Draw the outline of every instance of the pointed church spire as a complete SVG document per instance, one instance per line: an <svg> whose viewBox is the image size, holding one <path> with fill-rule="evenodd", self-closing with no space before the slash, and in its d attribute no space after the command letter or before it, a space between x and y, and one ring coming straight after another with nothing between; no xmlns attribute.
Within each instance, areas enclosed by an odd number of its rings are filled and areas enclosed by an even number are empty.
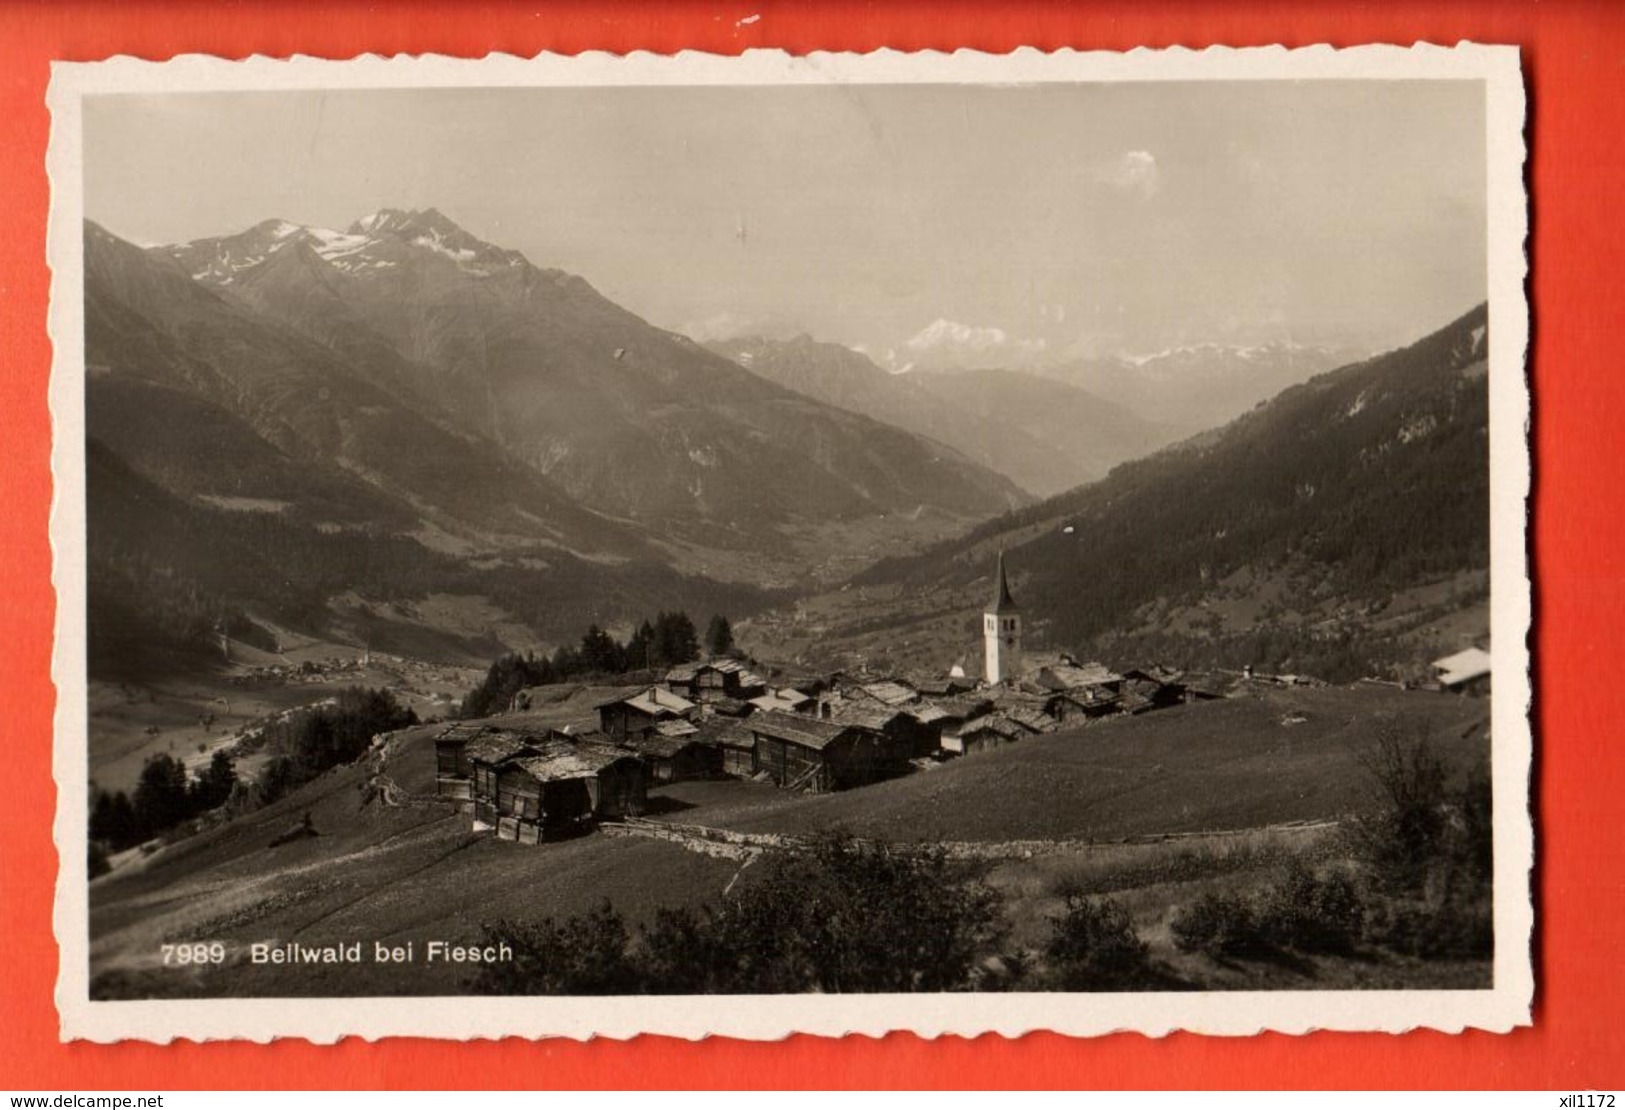
<svg viewBox="0 0 1625 1110"><path fill-rule="evenodd" d="M993 599L987 612L994 613L1010 612L1019 609L1011 594L1006 576L1004 560L1004 551L1001 546L998 556Z"/></svg>

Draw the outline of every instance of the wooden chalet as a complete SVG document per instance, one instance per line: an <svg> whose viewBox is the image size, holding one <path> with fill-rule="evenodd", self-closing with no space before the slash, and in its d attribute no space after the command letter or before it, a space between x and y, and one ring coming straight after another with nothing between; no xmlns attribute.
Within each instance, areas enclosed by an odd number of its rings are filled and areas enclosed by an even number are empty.
<svg viewBox="0 0 1625 1110"><path fill-rule="evenodd" d="M918 700L919 696L918 692L907 684L897 680L884 680L862 684L859 688L864 695L881 705L890 708L898 708Z"/></svg>
<svg viewBox="0 0 1625 1110"><path fill-rule="evenodd" d="M1096 689L1102 693L1114 693L1120 690L1124 676L1113 672L1098 662L1080 665L1068 662L1057 662L1038 668L1032 675L1032 685L1046 691L1066 691Z"/></svg>
<svg viewBox="0 0 1625 1110"><path fill-rule="evenodd" d="M975 681L962 674L941 676L916 674L907 681L920 695L927 697L945 697L968 692L975 688Z"/></svg>
<svg viewBox="0 0 1625 1110"><path fill-rule="evenodd" d="M714 747L717 751L722 774L748 779L757 773L756 756L756 738L748 722L722 717L711 717L700 720L697 739Z"/></svg>
<svg viewBox="0 0 1625 1110"><path fill-rule="evenodd" d="M503 762L495 770L493 801L498 837L532 844L588 832L600 818L636 815L645 809L646 781L642 763L630 753L559 741L548 742L539 752L518 755Z"/></svg>
<svg viewBox="0 0 1625 1110"><path fill-rule="evenodd" d="M471 800L471 770L467 753L468 744L491 729L483 724L460 723L449 726L434 738L436 757L436 795L462 801Z"/></svg>
<svg viewBox="0 0 1625 1110"><path fill-rule="evenodd" d="M755 736L755 766L780 787L817 792L841 790L893 777L908 772L910 753L907 745L879 731L860 724L777 712L755 713L746 723Z"/></svg>
<svg viewBox="0 0 1625 1110"><path fill-rule="evenodd" d="M1044 712L1059 723L1075 723L1114 715L1120 712L1120 694L1097 687L1083 687L1078 689L1062 690L1051 693L1044 701Z"/></svg>
<svg viewBox="0 0 1625 1110"><path fill-rule="evenodd" d="M938 750L941 732L940 721L924 722L913 712L914 706L886 707L874 702L846 700L827 704L826 720L856 725L883 734L899 749L908 753L908 758L927 756Z"/></svg>
<svg viewBox="0 0 1625 1110"><path fill-rule="evenodd" d="M595 706L599 716L599 728L605 734L618 740L652 730L661 723L685 718L695 713L697 707L695 703L680 695L660 686L650 686L631 696L618 696Z"/></svg>
<svg viewBox="0 0 1625 1110"><path fill-rule="evenodd" d="M738 660L727 658L679 665L666 673L665 682L667 689L688 699L696 701L710 701L722 698L744 701L760 696L768 690L766 681Z"/></svg>
<svg viewBox="0 0 1625 1110"><path fill-rule="evenodd" d="M747 704L757 711L812 712L816 706L814 699L798 690L787 687L786 688L770 689L765 693L749 700Z"/></svg>
<svg viewBox="0 0 1625 1110"><path fill-rule="evenodd" d="M650 782L666 783L722 777L724 771L723 753L719 744L710 739L696 726L686 720L663 723L650 731L628 738L624 743L644 764Z"/></svg>
<svg viewBox="0 0 1625 1110"><path fill-rule="evenodd" d="M1150 708L1159 709L1185 703L1186 687L1182 681L1184 673L1168 668L1158 666L1147 668L1129 668L1124 670L1120 688L1124 695L1137 695L1150 703Z"/></svg>
<svg viewBox="0 0 1625 1110"><path fill-rule="evenodd" d="M466 743L465 753L470 773L470 791L474 809L473 819L476 827L496 827L498 818L497 800L499 771L504 764L517 757L537 754L547 742L546 736L492 728Z"/></svg>
<svg viewBox="0 0 1625 1110"><path fill-rule="evenodd" d="M970 755L1018 741L1031 734L1030 730L1002 713L992 713L977 718L966 723L951 733L945 733L941 742L943 751L952 755Z"/></svg>

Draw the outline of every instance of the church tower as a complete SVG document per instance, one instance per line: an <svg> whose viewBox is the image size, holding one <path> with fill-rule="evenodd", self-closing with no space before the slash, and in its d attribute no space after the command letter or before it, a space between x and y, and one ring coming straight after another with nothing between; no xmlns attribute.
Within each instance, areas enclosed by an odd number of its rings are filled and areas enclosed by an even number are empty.
<svg viewBox="0 0 1625 1110"><path fill-rule="evenodd" d="M984 678L988 684L995 685L1015 677L1020 671L1022 627L1020 610L1010 593L1004 565L1004 556L1001 548L998 558L994 593L991 603L984 612L984 645L985 663Z"/></svg>

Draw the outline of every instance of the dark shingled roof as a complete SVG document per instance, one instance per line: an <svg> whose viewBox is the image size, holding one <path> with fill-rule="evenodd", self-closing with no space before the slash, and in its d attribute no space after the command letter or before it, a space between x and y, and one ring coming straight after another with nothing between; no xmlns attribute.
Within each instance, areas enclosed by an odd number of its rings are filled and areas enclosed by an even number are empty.
<svg viewBox="0 0 1625 1110"><path fill-rule="evenodd" d="M803 715L773 711L755 713L747 722L752 731L761 735L821 751L835 740L846 733L872 731L861 726L839 721L820 720Z"/></svg>
<svg viewBox="0 0 1625 1110"><path fill-rule="evenodd" d="M528 735L504 731L492 731L469 742L465 750L468 760L491 764L497 764L525 752L537 750L546 743L546 737L537 735Z"/></svg>

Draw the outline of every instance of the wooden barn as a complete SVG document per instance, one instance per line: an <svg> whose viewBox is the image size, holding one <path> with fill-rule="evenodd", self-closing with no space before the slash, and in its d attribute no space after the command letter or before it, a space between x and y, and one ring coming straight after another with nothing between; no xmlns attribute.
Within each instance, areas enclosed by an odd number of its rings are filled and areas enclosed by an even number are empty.
<svg viewBox="0 0 1625 1110"><path fill-rule="evenodd" d="M572 836L589 830L594 823L593 800L587 784L596 777L596 772L569 752L554 752L550 754L519 756L501 765L495 772L495 796L496 828L499 837L531 844Z"/></svg>
<svg viewBox="0 0 1625 1110"><path fill-rule="evenodd" d="M467 753L469 743L488 731L490 726L464 723L450 726L435 737L436 765L436 793L441 796L465 801L471 799L471 770Z"/></svg>
<svg viewBox="0 0 1625 1110"><path fill-rule="evenodd" d="M969 721L954 732L943 736L942 745L944 751L956 755L970 755L1014 742L1032 734L1028 729L1003 714L994 713Z"/></svg>
<svg viewBox="0 0 1625 1110"><path fill-rule="evenodd" d="M567 737L559 734L488 763L484 758L475 760L476 819L496 829L499 837L531 844L588 832L598 820L640 815L646 809L647 771L639 757L601 736ZM497 756L501 749L491 746L490 756Z"/></svg>
<svg viewBox="0 0 1625 1110"><path fill-rule="evenodd" d="M750 670L737 659L721 658L708 661L680 665L667 673L665 679L668 690L691 700L708 702L724 698L744 702L764 694L767 689L765 679Z"/></svg>
<svg viewBox="0 0 1625 1110"><path fill-rule="evenodd" d="M757 773L755 736L747 721L713 717L701 721L697 739L716 748L722 774L748 779Z"/></svg>
<svg viewBox="0 0 1625 1110"><path fill-rule="evenodd" d="M1080 723L1087 720L1111 716L1121 712L1120 695L1114 692L1107 692L1097 687L1083 687L1076 689L1059 691L1051 694L1044 702L1044 712L1055 720L1062 723Z"/></svg>
<svg viewBox="0 0 1625 1110"><path fill-rule="evenodd" d="M1136 695L1150 703L1150 708L1159 709L1185 703L1186 690L1181 672L1158 666L1157 667L1124 669L1122 677L1121 689L1124 695Z"/></svg>
<svg viewBox="0 0 1625 1110"><path fill-rule="evenodd" d="M817 792L843 790L907 773L910 755L907 744L867 726L833 720L822 720L798 714L769 712L754 714L747 722L755 737L755 766L780 787Z"/></svg>
<svg viewBox="0 0 1625 1110"><path fill-rule="evenodd" d="M498 818L498 776L503 765L517 757L537 754L546 742L546 737L503 730L489 729L467 743L464 752L469 767L475 826L496 827Z"/></svg>
<svg viewBox="0 0 1625 1110"><path fill-rule="evenodd" d="M704 737L698 728L686 721L664 723L653 730L628 739L625 744L643 761L650 782L665 783L721 777L724 773L724 761L721 746Z"/></svg>
<svg viewBox="0 0 1625 1110"><path fill-rule="evenodd" d="M905 758L917 758L935 753L940 743L942 718L933 716L933 720L927 722L914 712L914 706L882 707L875 702L866 703L848 701L832 703L826 718L830 721L858 726L885 735L894 749L907 753Z"/></svg>
<svg viewBox="0 0 1625 1110"><path fill-rule="evenodd" d="M660 723L683 719L696 711L695 703L680 695L660 686L651 686L634 695L618 697L598 704L599 726L603 733L619 740L653 730Z"/></svg>

